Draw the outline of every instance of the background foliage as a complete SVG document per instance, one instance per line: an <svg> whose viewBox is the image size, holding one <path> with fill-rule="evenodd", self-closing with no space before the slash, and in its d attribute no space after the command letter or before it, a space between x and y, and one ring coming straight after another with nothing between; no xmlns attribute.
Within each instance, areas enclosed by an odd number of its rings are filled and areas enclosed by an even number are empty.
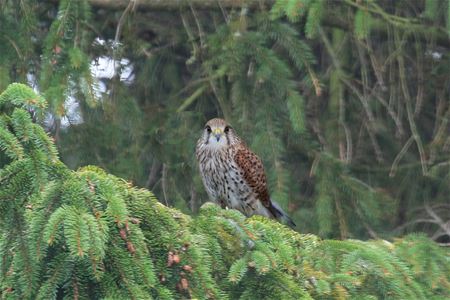
<svg viewBox="0 0 450 300"><path fill-rule="evenodd" d="M170 1L153 6L151 0L112 5L110 1L43 1L0 1L0 91L12 82L30 83L49 101L42 123L55 140L62 161L72 169L89 164L96 165L139 186L148 188L165 204L176 207L187 213L195 213L207 198L200 181L193 153L194 146L204 122L212 117L222 116L229 120L254 151L262 157L268 174L271 195L289 211L301 232L315 233L328 238L385 238L420 230L441 244L449 244L449 147L450 39L449 2L445 0L410 1L331 1L309 0L245 1L187 1L176 6ZM98 72L109 63L109 72Z"/></svg>
<svg viewBox="0 0 450 300"><path fill-rule="evenodd" d="M53 141L33 119L41 120L48 103L24 84L10 84L0 96L0 158L3 164L0 173L0 299L314 299L444 299L450 297L450 264L447 251L422 235L410 235L392 242L377 240L366 242L355 240L321 240L312 234L300 234L274 221L260 216L246 218L235 210L225 210L211 203L202 206L198 215L194 218L159 203L150 191L133 187L130 183L91 165L72 172L59 159Z"/></svg>

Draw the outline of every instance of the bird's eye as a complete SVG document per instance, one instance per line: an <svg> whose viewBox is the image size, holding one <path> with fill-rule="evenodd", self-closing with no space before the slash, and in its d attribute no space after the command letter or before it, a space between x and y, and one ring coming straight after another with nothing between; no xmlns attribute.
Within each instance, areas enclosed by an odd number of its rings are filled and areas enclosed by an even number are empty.
<svg viewBox="0 0 450 300"><path fill-rule="evenodd" d="M230 131L231 127L230 126L226 126L224 130L225 133L228 133Z"/></svg>
<svg viewBox="0 0 450 300"><path fill-rule="evenodd" d="M213 132L212 131L210 126L208 124L206 127L205 125L205 130L209 133Z"/></svg>

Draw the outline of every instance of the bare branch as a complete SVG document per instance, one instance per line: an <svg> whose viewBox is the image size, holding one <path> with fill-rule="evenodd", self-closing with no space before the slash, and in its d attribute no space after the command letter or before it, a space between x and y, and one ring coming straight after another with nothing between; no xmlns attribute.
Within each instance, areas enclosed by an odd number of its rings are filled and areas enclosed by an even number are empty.
<svg viewBox="0 0 450 300"><path fill-rule="evenodd" d="M164 202L166 206L169 206L167 191L168 187L167 179L168 173L168 169L167 164L163 163L162 172L161 184L163 193Z"/></svg>
<svg viewBox="0 0 450 300"><path fill-rule="evenodd" d="M391 177L395 176L398 164L402 158L406 153L413 142L414 141L414 137L412 135L407 141L395 158L393 163L392 164L391 169L389 175Z"/></svg>
<svg viewBox="0 0 450 300"><path fill-rule="evenodd" d="M410 125L410 129L413 137L416 143L419 153L422 169L423 176L428 173L427 161L425 152L421 138L414 119L414 115L411 102L411 98L409 93L405 71L404 57L398 54L397 59L399 70L399 74L401 86L406 106L407 116ZM394 38L396 44L399 48L404 44L400 41L405 39L404 38L400 39L398 32L395 31Z"/></svg>
<svg viewBox="0 0 450 300"><path fill-rule="evenodd" d="M434 211L427 203L425 206L425 209L427 212L440 227L446 234L447 235L450 237L450 221L444 222Z"/></svg>

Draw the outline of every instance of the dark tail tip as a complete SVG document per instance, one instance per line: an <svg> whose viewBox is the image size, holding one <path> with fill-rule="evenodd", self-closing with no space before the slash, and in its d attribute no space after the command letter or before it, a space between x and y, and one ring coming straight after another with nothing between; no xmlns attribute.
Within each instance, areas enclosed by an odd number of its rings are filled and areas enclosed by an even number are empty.
<svg viewBox="0 0 450 300"><path fill-rule="evenodd" d="M275 217L277 219L282 223L287 225L291 227L292 228L296 227L296 225L292 220L275 201L271 201L271 205L272 204L269 210L270 210Z"/></svg>

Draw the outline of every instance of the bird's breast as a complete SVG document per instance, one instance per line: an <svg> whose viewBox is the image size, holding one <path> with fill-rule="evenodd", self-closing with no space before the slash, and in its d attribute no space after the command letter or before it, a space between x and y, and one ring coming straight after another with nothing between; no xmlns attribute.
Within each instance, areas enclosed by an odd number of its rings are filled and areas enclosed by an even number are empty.
<svg viewBox="0 0 450 300"><path fill-rule="evenodd" d="M205 187L210 197L214 201L218 203L223 201L227 207L236 209L248 216L258 213L260 202L250 186L247 183L243 175L244 173L234 160L232 152L210 153L205 153L198 156L200 169Z"/></svg>

